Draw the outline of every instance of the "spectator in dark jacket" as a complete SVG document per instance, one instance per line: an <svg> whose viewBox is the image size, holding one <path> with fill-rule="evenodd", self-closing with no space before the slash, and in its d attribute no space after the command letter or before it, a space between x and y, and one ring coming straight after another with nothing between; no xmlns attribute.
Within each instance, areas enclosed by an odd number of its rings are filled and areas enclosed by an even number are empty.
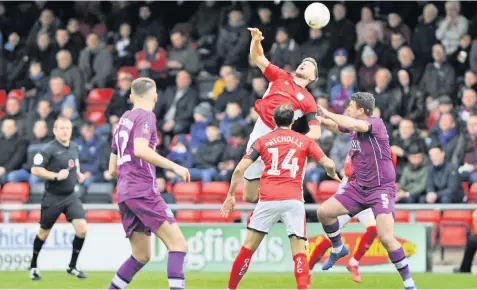
<svg viewBox="0 0 477 290"><path fill-rule="evenodd" d="M455 81L455 73L454 69L451 64L446 61L446 57L443 45L441 44L435 44L432 49L432 55L435 62L427 64L425 71L420 83L421 90L426 94L427 101L435 99L443 95L450 95L453 93Z"/></svg>
<svg viewBox="0 0 477 290"><path fill-rule="evenodd" d="M217 123L213 122L207 125L206 130L207 139L205 142L201 143L197 151L193 155L193 166L190 170L191 180L196 181L202 181L203 184L212 181L217 173L217 167L221 159L223 153L226 147L226 145L220 134L220 131Z"/></svg>
<svg viewBox="0 0 477 290"><path fill-rule="evenodd" d="M159 192L161 196L167 204L174 204L176 203L176 199L174 195L171 193L167 191L166 184L167 186L166 180L162 177L158 177L156 180L156 185ZM173 211L174 216L175 215L175 211Z"/></svg>
<svg viewBox="0 0 477 290"><path fill-rule="evenodd" d="M176 30L172 30L170 38L172 46L168 50L168 56L167 66L169 75L175 77L179 71L184 70L190 74L194 76L197 74L200 68L200 61L198 52L195 48L191 47L187 36L184 32L179 29L174 29Z"/></svg>
<svg viewBox="0 0 477 290"><path fill-rule="evenodd" d="M245 127L246 126L246 122L244 118L242 117L242 113L240 105L237 103L232 102L227 104L225 113L223 118L220 123L220 130L223 137L227 140L231 138L231 128L236 125L237 125Z"/></svg>
<svg viewBox="0 0 477 290"><path fill-rule="evenodd" d="M380 67L377 62L377 55L371 47L367 46L361 53L361 57L363 64L359 67L358 76L358 86L359 90L364 91L371 91L375 86L375 76Z"/></svg>
<svg viewBox="0 0 477 290"><path fill-rule="evenodd" d="M220 94L215 104L216 117L218 120L222 120L227 104L231 102L239 103L242 109L242 116L246 117L252 106L252 102L251 100L250 93L245 90L240 84L241 75L235 71L224 76L224 82L225 88L224 93Z"/></svg>
<svg viewBox="0 0 477 290"><path fill-rule="evenodd" d="M451 162L445 162L446 158L446 154L440 146L434 146L429 151L429 156L432 163L427 176L426 195L420 198L421 203L435 204L436 203L462 203L464 195L462 186L457 169Z"/></svg>
<svg viewBox="0 0 477 290"><path fill-rule="evenodd" d="M162 116L164 117L158 120L157 126L163 133L167 134L174 135L187 133L193 121L193 111L198 101L198 93L191 85L191 78L188 72L182 71L176 75L176 86L167 88L163 97L158 104L158 110L156 114L158 116Z"/></svg>
<svg viewBox="0 0 477 290"><path fill-rule="evenodd" d="M477 115L472 115L467 122L467 132L461 134L458 140L454 151L452 157L452 162L458 169L462 181L467 182L470 184L477 182Z"/></svg>
<svg viewBox="0 0 477 290"><path fill-rule="evenodd" d="M21 102L18 98L14 97L8 97L6 101L5 108L5 114L2 118L2 120L5 120L10 119L15 121L16 129L16 134L21 137L26 137L26 129L27 131L25 120L26 120L26 116L20 109Z"/></svg>
<svg viewBox="0 0 477 290"><path fill-rule="evenodd" d="M326 92L330 92L332 87L336 86L336 85L340 84L341 69L342 70L347 64L348 66L348 54L346 50L344 49L339 49L335 51L334 51L333 55L334 61L334 65L329 71L327 77L326 88Z"/></svg>
<svg viewBox="0 0 477 290"><path fill-rule="evenodd" d="M293 2L289 1L284 2L281 8L281 18L279 21L279 26L285 27L290 35L300 44L305 41L307 37L307 32L306 34L307 28L305 22L303 22L300 12Z"/></svg>
<svg viewBox="0 0 477 290"><path fill-rule="evenodd" d="M37 62L31 62L29 72L27 79L21 84L21 87L24 92L24 97L22 101L22 111L26 113L33 112L35 109L38 102L38 98L42 96L48 92L49 88L49 84L47 75L42 71L41 64Z"/></svg>
<svg viewBox="0 0 477 290"><path fill-rule="evenodd" d="M18 136L15 121L11 119L7 119L2 122L2 135L0 138L0 148L2 148L2 154L0 154L0 183L3 184L7 181L7 174L13 171L20 169L26 157L27 143L26 139L22 138Z"/></svg>
<svg viewBox="0 0 477 290"><path fill-rule="evenodd" d="M159 46L157 38L153 37L148 37L144 44L144 49L140 51L136 54L136 67L142 76L149 77L157 80L165 78L167 75L166 67L167 61L167 54L166 50Z"/></svg>
<svg viewBox="0 0 477 290"><path fill-rule="evenodd" d="M93 88L105 88L112 77L113 73L113 62L112 55L100 42L98 35L93 33L88 35L87 40L87 47L81 51L78 66L83 75L83 80L85 83L85 89L90 90Z"/></svg>
<svg viewBox="0 0 477 290"><path fill-rule="evenodd" d="M177 135L176 143L172 148L170 152L167 156L167 160L168 159L186 168L192 168L193 157L190 148L189 143L186 136L182 134L183 135ZM169 182L174 184L180 181L180 179L174 172L166 170L165 174Z"/></svg>
<svg viewBox="0 0 477 290"><path fill-rule="evenodd" d="M433 130L430 131L429 136L431 139L431 146L440 146L445 152L446 157L446 161L450 161L450 160L455 149L459 138L459 132L456 126L456 121L454 116L450 113L446 113L441 115L439 120L437 129L435 131Z"/></svg>
<svg viewBox="0 0 477 290"><path fill-rule="evenodd" d="M399 189L396 196L396 202L401 203L419 203L420 198L426 193L427 177L429 170L429 163L425 153L425 148L422 148L416 144L412 144L407 152L409 163L405 165L401 176L399 180Z"/></svg>
<svg viewBox="0 0 477 290"><path fill-rule="evenodd" d="M327 71L330 69L333 64L330 57L333 51L331 47L329 39L325 38L321 29L310 29L309 36L309 40L300 46L300 50L302 54L302 58L311 57L317 61L320 65L320 78L327 75Z"/></svg>
<svg viewBox="0 0 477 290"><path fill-rule="evenodd" d="M269 7L262 6L259 7L257 12L258 16L258 19L256 23L254 23L253 27L256 27L261 31L263 35L276 35L276 21L274 21L273 14ZM272 44L274 43L274 39L272 37L268 37L263 39L261 43L263 48L266 53L271 49Z"/></svg>
<svg viewBox="0 0 477 290"><path fill-rule="evenodd" d="M342 48L346 49L349 53L354 52L354 47L357 38L356 33L355 25L351 21L346 18L346 8L343 3L338 3L333 6L333 18L330 22L324 29L325 35L330 39L332 51ZM354 59L354 55L349 55L350 59Z"/></svg>
<svg viewBox="0 0 477 290"><path fill-rule="evenodd" d="M167 38L167 33L163 24L161 20L156 16L151 16L151 9L147 6L142 6L139 10L139 23L136 27L134 37L135 53L143 48L145 41L148 36L154 36L158 40L159 46L165 46Z"/></svg>
<svg viewBox="0 0 477 290"><path fill-rule="evenodd" d="M449 56L449 62L453 65L458 82L463 82L465 73L470 67L469 60L470 59L471 41L472 41L468 33L461 36L458 48L453 54Z"/></svg>
<svg viewBox="0 0 477 290"><path fill-rule="evenodd" d="M411 42L413 50L416 55L416 60L420 66L424 66L431 62L432 62L432 47L437 41L435 34L437 27L436 23L436 19L438 15L438 11L434 4L428 4L423 8L423 13L419 19L418 23L414 30L413 35L412 42Z"/></svg>
<svg viewBox="0 0 477 290"><path fill-rule="evenodd" d="M222 156L221 161L218 165L218 169L219 171L216 177L217 181L223 181L230 182L233 171L242 158L245 153L246 147L245 132L245 128L239 124L236 124L231 127L230 132L230 137L227 141L227 144Z"/></svg>
<svg viewBox="0 0 477 290"><path fill-rule="evenodd" d="M404 24L400 15L394 12L388 14L387 20L388 20L384 28L384 37L383 42L386 44L391 45L391 42L392 34L397 33L401 34L404 38L405 42L409 44L411 43L411 32L409 27L405 23Z"/></svg>
<svg viewBox="0 0 477 290"><path fill-rule="evenodd" d="M191 36L199 43L204 42L208 42L207 39L211 37L214 42L217 33L220 20L221 12L219 4L221 4L214 1L201 2L201 3L196 11L189 21L191 29Z"/></svg>
<svg viewBox="0 0 477 290"><path fill-rule="evenodd" d="M135 62L134 53L134 45L131 38L131 26L127 23L122 23L119 29L119 33L115 34L113 38L113 48L112 53L113 51L114 64L117 69L123 66L133 66Z"/></svg>
<svg viewBox="0 0 477 290"><path fill-rule="evenodd" d="M59 77L64 80L65 84L69 86L73 94L77 98L78 102L77 104L78 106L82 103L80 101L84 100L86 96L84 94L84 85L83 76L80 71L72 62L72 58L71 53L67 50L60 50L56 56L58 67L54 69L51 73L51 77Z"/></svg>
<svg viewBox="0 0 477 290"><path fill-rule="evenodd" d="M396 92L390 88L391 80L392 76L389 70L385 68L380 68L376 73L375 77L375 81L376 85L373 91L374 96L376 101L375 106L381 110L381 116L385 123L390 123L391 117L397 115L398 111L398 103L396 97Z"/></svg>
<svg viewBox="0 0 477 290"><path fill-rule="evenodd" d="M72 43L75 50L80 52L85 46L86 41L84 37L79 30L79 24L77 19L71 18L68 22L67 28L69 35L69 41Z"/></svg>
<svg viewBox="0 0 477 290"><path fill-rule="evenodd" d="M94 124L87 122L82 126L81 131L81 136L75 140L79 147L79 161L81 165L81 170L85 177L83 184L86 188L96 181L101 179L100 164L100 158L98 158L98 154L101 150L103 146L103 141L95 135L95 128Z"/></svg>
<svg viewBox="0 0 477 290"><path fill-rule="evenodd" d="M4 71L0 75L3 75L5 80L5 89L12 89L18 87L18 82L22 80L26 71L28 67L29 59L25 54L27 50L25 46L22 42L19 36L15 31L8 36L8 42L6 42L2 49L3 51L3 59Z"/></svg>
<svg viewBox="0 0 477 290"><path fill-rule="evenodd" d="M28 35L27 40L27 46L33 47L36 42L38 34L42 32L46 32L50 39L54 39L55 33L60 26L60 22L55 16L51 10L46 9L42 11L42 12L38 20L31 29Z"/></svg>
<svg viewBox="0 0 477 290"><path fill-rule="evenodd" d="M58 29L55 34L55 41L56 41L53 46L54 48L55 54L56 56L59 51L65 50L70 52L71 57L71 63L76 65L78 63L80 50L78 47L75 47L74 43L70 40L68 32L66 29Z"/></svg>
<svg viewBox="0 0 477 290"><path fill-rule="evenodd" d="M270 61L274 64L285 69L286 71L290 72L300 63L301 59L301 54L300 49L298 45L293 38L290 38L290 36L284 27L277 28L276 38L276 42L273 44L269 53L270 57Z"/></svg>
<svg viewBox="0 0 477 290"><path fill-rule="evenodd" d="M194 108L194 115L193 113L194 122L190 128L190 137L191 135L190 144L191 150L193 153L197 150L201 143L205 142L207 139L206 133L206 129L207 125L211 122L213 115L213 109L211 105L207 102L203 102L198 105Z"/></svg>
<svg viewBox="0 0 477 290"><path fill-rule="evenodd" d="M398 81L398 71L403 69L408 71L411 75L412 82L411 85L415 85L419 84L423 73L422 67L418 65L415 61L415 57L413 52L409 46L402 46L397 52L397 56L398 62L393 72L393 79L397 85Z"/></svg>
<svg viewBox="0 0 477 290"><path fill-rule="evenodd" d="M459 90L457 94L458 99L461 100L463 95L463 92L467 89L472 89L475 91L477 91L477 73L471 70L467 70L464 76L464 83L463 85Z"/></svg>
<svg viewBox="0 0 477 290"><path fill-rule="evenodd" d="M109 124L113 125L117 123L122 115L128 110L132 108L132 104L129 99L130 95L130 91L133 78L129 73L123 72L118 73L117 89L111 98L109 103L105 111L105 115L108 120Z"/></svg>
<svg viewBox="0 0 477 290"><path fill-rule="evenodd" d="M46 122L42 120L38 120L35 124L33 128L34 138L30 140L29 144L27 148L27 155L25 163L22 164L21 169L15 170L10 172L7 176L8 182L27 182L31 185L41 182L41 179L31 174L30 170L33 164L34 157L51 139L52 138L47 136L48 132L48 128Z"/></svg>
<svg viewBox="0 0 477 290"><path fill-rule="evenodd" d="M425 127L425 115L426 117L425 99L423 94L417 85L413 85L413 75L408 70L402 69L397 72L398 87L395 90L396 101L398 105L397 114L391 117L391 124L395 125L400 122L402 118L411 120L416 126L417 128L424 129Z"/></svg>
<svg viewBox="0 0 477 290"><path fill-rule="evenodd" d="M246 27L246 23L244 22L242 12L239 10L232 10L229 14L228 24L220 29L217 41L217 55L219 59L219 63L239 68L246 68L249 45L249 33Z"/></svg>
<svg viewBox="0 0 477 290"><path fill-rule="evenodd" d="M477 95L475 90L471 89L467 89L463 91L462 102L462 104L458 111L459 117L462 122L467 122L470 116L473 115L477 114Z"/></svg>
<svg viewBox="0 0 477 290"><path fill-rule="evenodd" d="M48 33L44 32L40 32L38 35L36 44L29 50L28 54L30 61L40 62L42 66L43 71L48 74L54 69L56 61L55 60L55 49L53 45L50 40Z"/></svg>
<svg viewBox="0 0 477 290"><path fill-rule="evenodd" d="M378 40L378 36L376 30L370 29L367 34L365 43L358 49L357 54L358 57L356 58L355 65L356 67L360 67L362 64L362 56L363 52L367 47L372 48L376 55L378 65L385 67L392 67L394 64L394 57L389 47L385 44Z"/></svg>

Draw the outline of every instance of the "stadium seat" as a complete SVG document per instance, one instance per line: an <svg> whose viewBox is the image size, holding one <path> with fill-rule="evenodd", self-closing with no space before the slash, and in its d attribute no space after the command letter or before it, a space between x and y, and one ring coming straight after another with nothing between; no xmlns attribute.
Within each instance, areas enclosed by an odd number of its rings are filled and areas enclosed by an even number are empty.
<svg viewBox="0 0 477 290"><path fill-rule="evenodd" d="M80 23L79 26L79 30L82 35L86 38L90 33L91 32L91 28L89 24L84 23Z"/></svg>
<svg viewBox="0 0 477 290"><path fill-rule="evenodd" d="M28 201L28 203L41 203L43 196L43 195L45 191L45 187L44 183L38 183L30 186L30 193Z"/></svg>
<svg viewBox="0 0 477 290"><path fill-rule="evenodd" d="M201 190L201 183L199 182L191 182L189 183L178 183L174 185L173 189L173 193L176 198L178 204L179 203L194 203L198 200Z"/></svg>
<svg viewBox="0 0 477 290"><path fill-rule="evenodd" d="M236 220L240 220L241 218L241 213L237 211L232 212L227 218L222 217L220 212L215 210L208 210L206 211L202 211L200 221L204 223L230 223Z"/></svg>
<svg viewBox="0 0 477 290"><path fill-rule="evenodd" d="M90 210L86 212L86 218L87 222L94 223L109 223L113 222L113 212L108 210Z"/></svg>
<svg viewBox="0 0 477 290"><path fill-rule="evenodd" d="M102 104L107 105L109 102L114 93L114 90L110 88L99 88L97 89L93 89L89 94L86 101L89 104Z"/></svg>
<svg viewBox="0 0 477 290"><path fill-rule="evenodd" d="M437 227L440 223L441 219L441 212L436 210L420 210L415 212L415 214L416 222L427 223L432 223L436 225Z"/></svg>
<svg viewBox="0 0 477 290"><path fill-rule="evenodd" d="M112 203L112 193L114 190L114 185L110 183L92 183L87 190L86 194L83 197L83 201L86 203L91 203L108 204Z"/></svg>
<svg viewBox="0 0 477 290"><path fill-rule="evenodd" d="M318 188L316 184L317 183L311 182L307 182L305 185L307 189L315 200L316 201L317 201L318 195Z"/></svg>
<svg viewBox="0 0 477 290"><path fill-rule="evenodd" d="M315 200L318 202L322 202L326 200L337 192L339 187L339 182L332 180L326 180L319 183L318 189L317 196Z"/></svg>
<svg viewBox="0 0 477 290"><path fill-rule="evenodd" d="M115 223L121 223L121 217L119 211L113 211L112 214L112 222Z"/></svg>
<svg viewBox="0 0 477 290"><path fill-rule="evenodd" d="M442 223L451 224L462 224L469 227L472 221L472 212L469 210L445 210L443 214L442 219Z"/></svg>
<svg viewBox="0 0 477 290"><path fill-rule="evenodd" d="M400 223L408 223L410 219L410 215L409 211L401 210L396 210L395 213L395 222Z"/></svg>
<svg viewBox="0 0 477 290"><path fill-rule="evenodd" d="M202 203L205 201L212 200L216 200L223 201L227 195L230 186L228 182L208 182L210 183L206 183L202 186L202 190L200 195L200 199Z"/></svg>
<svg viewBox="0 0 477 290"><path fill-rule="evenodd" d="M468 199L469 203L474 203L476 201L477 197L477 182L475 183L473 183L470 187L469 193L468 195Z"/></svg>
<svg viewBox="0 0 477 290"><path fill-rule="evenodd" d="M0 194L0 200L3 201L14 201L24 203L28 200L29 192L29 184L25 182L23 183L8 183L4 185Z"/></svg>
<svg viewBox="0 0 477 290"><path fill-rule="evenodd" d="M119 75L120 73L124 72L130 74L133 78L134 79L139 77L139 72L137 68L133 66L122 66L124 67L120 67L117 74Z"/></svg>
<svg viewBox="0 0 477 290"><path fill-rule="evenodd" d="M448 210L444 211L439 229L439 240L441 247L441 259L444 260L444 252L445 248L454 247L464 247L466 243L468 231L472 220L472 215L471 211L467 210Z"/></svg>
<svg viewBox="0 0 477 290"><path fill-rule="evenodd" d="M101 39L103 36L107 31L106 25L101 23L97 24L96 24L93 29L93 33L97 34Z"/></svg>
<svg viewBox="0 0 477 290"><path fill-rule="evenodd" d="M24 97L24 93L23 91L18 89L13 89L15 90L11 90L8 94L7 98L16 98L20 101L22 101L23 97Z"/></svg>
<svg viewBox="0 0 477 290"><path fill-rule="evenodd" d="M176 215L176 219L178 222L185 223L196 223L200 222L200 213L199 211L185 210L179 210Z"/></svg>
<svg viewBox="0 0 477 290"><path fill-rule="evenodd" d="M28 217L28 215L26 211L11 211L10 214L10 222L13 223L24 223L27 221Z"/></svg>
<svg viewBox="0 0 477 290"><path fill-rule="evenodd" d="M236 189L235 193L236 203L241 204L247 203L243 200L244 183L242 182L240 182Z"/></svg>
<svg viewBox="0 0 477 290"><path fill-rule="evenodd" d="M4 90L0 90L0 109L3 109L6 103L7 95L6 91Z"/></svg>
<svg viewBox="0 0 477 290"><path fill-rule="evenodd" d="M41 214L40 210L33 210L29 212L27 222L32 223L38 223L40 220Z"/></svg>
<svg viewBox="0 0 477 290"><path fill-rule="evenodd" d="M103 112L86 112L84 115L84 119L93 123L97 126L101 126L105 124L106 122L106 118Z"/></svg>

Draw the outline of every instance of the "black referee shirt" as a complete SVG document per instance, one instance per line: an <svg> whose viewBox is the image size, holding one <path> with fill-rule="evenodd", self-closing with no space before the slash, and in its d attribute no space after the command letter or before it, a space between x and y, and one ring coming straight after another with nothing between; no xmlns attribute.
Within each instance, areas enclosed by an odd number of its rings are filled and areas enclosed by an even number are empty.
<svg viewBox="0 0 477 290"><path fill-rule="evenodd" d="M49 193L57 195L67 195L72 194L77 183L77 166L79 155L79 149L77 143L71 142L67 148L55 139L46 144L39 153L34 156L33 167L42 167L49 171L57 173L63 169L67 169L70 171L67 179L59 181L57 180L47 180L45 183L45 190Z"/></svg>

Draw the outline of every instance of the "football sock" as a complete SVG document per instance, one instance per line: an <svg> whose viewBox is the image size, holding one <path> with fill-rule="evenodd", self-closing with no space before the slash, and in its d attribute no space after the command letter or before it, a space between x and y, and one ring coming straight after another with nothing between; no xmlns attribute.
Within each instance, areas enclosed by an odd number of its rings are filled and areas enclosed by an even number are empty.
<svg viewBox="0 0 477 290"><path fill-rule="evenodd" d="M366 229L366 231L361 237L360 241L356 250L351 260L350 261L350 265L354 266L358 265L361 258L362 258L373 242L377 235L376 226L371 226Z"/></svg>
<svg viewBox="0 0 477 290"><path fill-rule="evenodd" d="M72 247L73 247L71 259L69 266L71 268L75 268L76 266L77 260L83 246L85 239L77 236L76 235L72 243Z"/></svg>
<svg viewBox="0 0 477 290"><path fill-rule="evenodd" d="M330 240L326 238L323 238L319 244L315 247L311 255L309 263L309 269L312 270L316 264L317 264L328 249L332 246Z"/></svg>
<svg viewBox="0 0 477 290"><path fill-rule="evenodd" d="M242 246L234 261L230 275L228 287L228 289L237 289L237 287L243 276L246 272L250 264L252 256L254 252L251 250Z"/></svg>
<svg viewBox="0 0 477 290"><path fill-rule="evenodd" d="M325 232L330 240L332 245L332 252L334 253L338 253L342 250L343 246L343 245L340 233L340 226L338 220L337 220L333 223L334 224L328 225L323 224L323 228Z"/></svg>
<svg viewBox="0 0 477 290"><path fill-rule="evenodd" d="M40 239L37 234L34 240L33 245L33 252L31 262L30 268L37 268L37 260L40 252L45 241Z"/></svg>
<svg viewBox="0 0 477 290"><path fill-rule="evenodd" d="M401 247L397 249L388 253L388 256L399 272L404 283L405 288L406 287L410 287L414 285L414 282L411 276L411 272L408 263L408 261L405 255L404 251L402 247Z"/></svg>
<svg viewBox="0 0 477 290"><path fill-rule="evenodd" d="M295 276L297 285L297 289L307 289L308 287L310 277L309 276L309 267L305 253L297 253L293 258L295 264L294 271Z"/></svg>
<svg viewBox="0 0 477 290"><path fill-rule="evenodd" d="M135 258L131 256L124 262L117 272L108 288L109 289L124 289L132 280L134 276L144 265L136 260Z"/></svg>
<svg viewBox="0 0 477 290"><path fill-rule="evenodd" d="M185 289L185 278L183 269L184 265L184 261L186 253L177 251L170 251L168 257L167 272L169 284L170 289Z"/></svg>

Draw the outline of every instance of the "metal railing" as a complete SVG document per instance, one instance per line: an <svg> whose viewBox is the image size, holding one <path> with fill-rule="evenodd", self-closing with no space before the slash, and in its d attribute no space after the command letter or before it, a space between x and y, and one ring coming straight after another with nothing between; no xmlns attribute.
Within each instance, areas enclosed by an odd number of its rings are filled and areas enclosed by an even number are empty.
<svg viewBox="0 0 477 290"><path fill-rule="evenodd" d="M477 209L477 204L433 204L435 205L427 204L397 204L395 206L396 210L405 210L410 211L410 222L412 223L416 222L415 211L422 210L435 210L439 211L448 210L472 210ZM5 222L9 222L10 211L20 211L41 210L41 204L0 204L0 212L4 212L4 218ZM219 210L221 206L220 204L167 204L172 211L183 210L202 211L209 210ZM85 210L118 210L118 206L115 204L84 204ZM235 210L242 212L242 220L246 220L248 217L248 212L255 208L255 204L237 204ZM305 204L305 210L310 211L317 210L320 205L314 204Z"/></svg>

